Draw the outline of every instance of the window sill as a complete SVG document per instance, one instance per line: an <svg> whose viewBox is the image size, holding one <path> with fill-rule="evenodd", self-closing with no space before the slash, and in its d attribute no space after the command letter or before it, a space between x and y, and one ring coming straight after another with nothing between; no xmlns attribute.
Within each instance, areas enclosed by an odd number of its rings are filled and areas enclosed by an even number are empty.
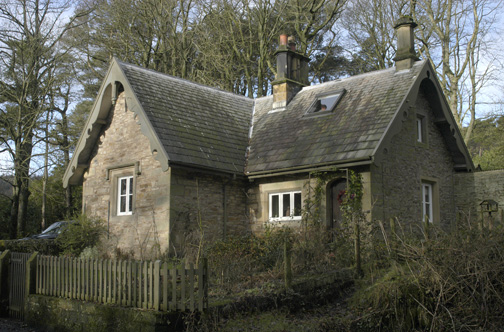
<svg viewBox="0 0 504 332"><path fill-rule="evenodd" d="M126 215L111 215L110 217L110 221L113 222L127 222L132 221L134 220L134 216L133 214L130 214Z"/></svg>
<svg viewBox="0 0 504 332"><path fill-rule="evenodd" d="M273 218L269 218L269 221L275 222L278 221L292 221L301 220L302 218L301 216L297 216L295 217L285 217Z"/></svg>
<svg viewBox="0 0 504 332"><path fill-rule="evenodd" d="M265 223L267 224L275 226L300 226L301 224L302 219L301 217L297 217L295 218L271 218Z"/></svg>
<svg viewBox="0 0 504 332"><path fill-rule="evenodd" d="M304 119L317 117L321 117L330 115L335 114L334 112L330 111L319 111L317 112L312 112L304 114L303 117Z"/></svg>

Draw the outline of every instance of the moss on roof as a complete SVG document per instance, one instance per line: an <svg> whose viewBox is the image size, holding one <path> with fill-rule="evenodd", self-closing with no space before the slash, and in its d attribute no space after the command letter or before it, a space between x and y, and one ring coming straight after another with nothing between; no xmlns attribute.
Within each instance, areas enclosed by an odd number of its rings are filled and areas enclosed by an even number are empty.
<svg viewBox="0 0 504 332"><path fill-rule="evenodd" d="M307 167L313 165L336 163L354 159L371 158L380 141L385 134L397 111L422 68L424 62L417 62L411 70L397 72L394 68L369 73L304 88L293 98L284 111L270 113L273 101L271 96L256 100L249 156L245 174L301 167ZM313 102L320 95L343 90L347 91L333 111L319 116L305 116Z"/></svg>
<svg viewBox="0 0 504 332"><path fill-rule="evenodd" d="M176 163L213 169L220 171L244 174L245 154L248 143L248 133L254 100L248 98L201 85L181 79L125 63L118 62L169 157L170 163Z"/></svg>

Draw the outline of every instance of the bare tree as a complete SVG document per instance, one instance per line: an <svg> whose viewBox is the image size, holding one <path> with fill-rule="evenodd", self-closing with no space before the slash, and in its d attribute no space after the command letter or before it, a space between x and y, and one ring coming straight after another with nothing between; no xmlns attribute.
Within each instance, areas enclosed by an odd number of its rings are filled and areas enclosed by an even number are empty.
<svg viewBox="0 0 504 332"><path fill-rule="evenodd" d="M79 6L88 9L95 8L89 16L89 23L74 35L80 40L80 48L87 56L86 62L89 70L99 81L110 56L116 56L125 61L166 73L250 96L262 96L268 94L275 70L273 56L279 34L284 31L297 35L300 45L299 51L310 56L329 44L328 50L332 50L336 39L330 31L339 16L346 0L313 0L309 1L281 0L150 0L111 2L104 0L81 0Z"/></svg>
<svg viewBox="0 0 504 332"><path fill-rule="evenodd" d="M392 66L395 52L395 44L393 34L393 24L401 15L410 15L420 25L415 31L419 53L431 61L437 70L443 91L446 96L454 116L460 128L465 127L465 142L470 139L476 116L476 106L480 91L494 76L493 62L496 56L486 51L491 48L493 42L488 36L495 24L496 16L501 9L502 0L375 0L369 1L351 0L343 21L350 40L358 46L357 54L362 55L372 64L363 70L386 68Z"/></svg>
<svg viewBox="0 0 504 332"><path fill-rule="evenodd" d="M333 26L339 18L347 0L289 0L289 5L287 13L289 17L287 21L287 25L293 25L300 44L299 51L309 57L317 48L316 45L318 41L316 37L323 37L327 34L332 32ZM331 38L329 44L333 43L335 38Z"/></svg>
<svg viewBox="0 0 504 332"><path fill-rule="evenodd" d="M2 0L0 4L0 78L0 122L3 129L0 138L0 150L9 154L12 162L14 172L10 236L14 238L23 235L25 231L25 222L28 200L30 194L29 185L30 168L35 141L35 133L47 108L47 97L50 93L55 80L52 70L59 58L69 51L63 47L61 42L67 31L73 28L79 13L67 19L62 18L68 13L72 4L64 1L20 0L14 1Z"/></svg>
<svg viewBox="0 0 504 332"><path fill-rule="evenodd" d="M368 66L362 69L365 71L383 69L393 66L393 60L396 51L395 47L394 26L394 22L400 17L403 7L401 2L390 0L375 0L371 1L361 0L350 0L347 8L343 15L342 25L345 27L351 44L347 46L351 51L368 62Z"/></svg>
<svg viewBox="0 0 504 332"><path fill-rule="evenodd" d="M205 83L209 83L216 72L207 70L207 66L216 67L217 72L225 73L225 80L233 83L226 89L242 94L246 94L250 97L267 95L269 84L273 77L271 70L274 47L279 34L285 23L281 14L286 8L286 1L258 0L214 0L207 2L202 2L199 6L199 15L203 18L198 26L197 48L200 50L197 61L200 71L200 77L205 77Z"/></svg>
<svg viewBox="0 0 504 332"><path fill-rule="evenodd" d="M194 0L143 0L139 1L131 0L117 1L95 0L81 0L78 7L89 12L89 16L84 19L88 21L77 30L73 32L73 38L79 41L78 49L86 56L86 64L82 69L86 70L100 81L111 56L115 56L124 61L172 75L192 79L192 64L195 52L193 41L193 21L197 19L194 13ZM91 96L97 91L92 91Z"/></svg>
<svg viewBox="0 0 504 332"><path fill-rule="evenodd" d="M268 93L276 71L274 57L274 53L280 33L288 33L296 37L298 45L297 51L304 55L317 57L317 61L313 62L316 71L323 67L327 59L334 55L337 39L332 29L341 13L345 0L318 0L308 1L286 0L213 0L200 3L198 7L202 21L198 24L200 34L204 38L197 38L197 46L200 51L197 61L201 64L199 68L203 75L209 75L207 80L211 82L213 73L207 71L208 67L216 67L216 73L226 73L226 79L233 82L229 90L250 96L263 96Z"/></svg>
<svg viewBox="0 0 504 332"><path fill-rule="evenodd" d="M421 24L421 29L417 29L417 35L423 46L420 51L434 63L443 89L453 114L460 128L466 125L464 141L469 141L476 118L476 106L478 94L483 86L487 83L492 73L491 67L492 59L487 57L492 55L483 53L485 49L493 42L487 38L496 21L496 16L502 5L502 1L485 0L417 0L414 15L417 22ZM484 56L488 58L486 63L480 60Z"/></svg>

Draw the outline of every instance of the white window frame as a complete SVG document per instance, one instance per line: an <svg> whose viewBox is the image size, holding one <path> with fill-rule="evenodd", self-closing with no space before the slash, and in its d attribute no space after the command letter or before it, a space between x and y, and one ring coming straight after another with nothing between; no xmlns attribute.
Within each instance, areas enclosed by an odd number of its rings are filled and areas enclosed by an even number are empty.
<svg viewBox="0 0 504 332"><path fill-rule="evenodd" d="M417 127L417 142L422 143L423 141L423 128L422 119L418 117L417 117L416 121Z"/></svg>
<svg viewBox="0 0 504 332"><path fill-rule="evenodd" d="M433 195L433 186L432 184L423 182L422 185L422 221L425 221L426 216L431 224L433 221L433 206L434 202Z"/></svg>
<svg viewBox="0 0 504 332"><path fill-rule="evenodd" d="M301 195L301 191L289 191L285 192L277 192L269 194L269 221L282 221L301 220L302 216L301 217L302 201L302 195L301 198L301 203L299 215L294 216L294 212L295 194ZM278 196L279 213L279 217L273 217L273 197ZM284 210L283 203L283 195L289 195L289 201L290 207L287 216Z"/></svg>
<svg viewBox="0 0 504 332"><path fill-rule="evenodd" d="M133 211L133 203L134 181L133 176L123 176L117 178L117 216L126 215L132 215ZM122 181L126 181L126 193L121 195L121 185ZM126 198L125 210L121 212L121 198Z"/></svg>
<svg viewBox="0 0 504 332"><path fill-rule="evenodd" d="M427 144L427 123L425 115L417 114L416 121L416 142L419 143L423 144Z"/></svg>

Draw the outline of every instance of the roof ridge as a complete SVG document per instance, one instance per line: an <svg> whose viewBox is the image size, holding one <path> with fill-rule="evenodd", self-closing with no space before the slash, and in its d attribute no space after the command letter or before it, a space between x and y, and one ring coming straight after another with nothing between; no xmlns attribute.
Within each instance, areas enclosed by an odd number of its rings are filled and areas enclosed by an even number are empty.
<svg viewBox="0 0 504 332"><path fill-rule="evenodd" d="M133 64L122 61L116 58L117 63L122 66L129 66L142 71L146 71L151 73L157 75L170 79L174 81L183 82L192 85L219 93L225 94L244 99L251 101L255 100L248 97L224 90L199 83L186 79L153 70L154 69L145 68L138 65Z"/></svg>
<svg viewBox="0 0 504 332"><path fill-rule="evenodd" d="M345 81L362 78L367 76L371 76L381 74L390 71L394 71L395 73L395 67L391 67L389 68L381 69L350 76L341 78L338 78L330 81L304 87L303 88L302 90L309 90L311 89L320 87L324 85L328 85L333 83ZM415 62L412 68L416 66L420 66L427 60L421 60ZM397 73L406 73L410 70L404 70L399 72Z"/></svg>

